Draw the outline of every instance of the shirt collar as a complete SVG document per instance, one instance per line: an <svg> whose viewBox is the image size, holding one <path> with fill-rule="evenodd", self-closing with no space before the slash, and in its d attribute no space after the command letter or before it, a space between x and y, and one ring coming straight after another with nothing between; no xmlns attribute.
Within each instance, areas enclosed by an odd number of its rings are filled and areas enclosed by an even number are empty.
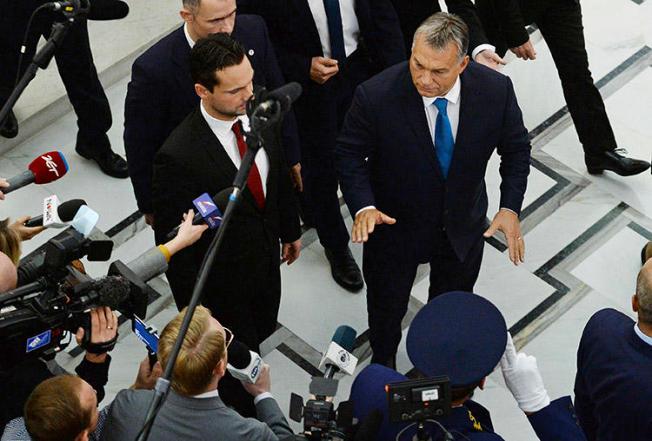
<svg viewBox="0 0 652 441"><path fill-rule="evenodd" d="M459 75L457 79L453 86L446 95L438 97L422 97L423 103L426 108L432 105L437 98L443 98L447 99L450 103L455 104L458 102L461 90L461 81Z"/></svg>
<svg viewBox="0 0 652 441"><path fill-rule="evenodd" d="M634 326L635 333L646 343L651 346L652 346L652 337L649 336L643 333L639 327L637 323Z"/></svg>
<svg viewBox="0 0 652 441"><path fill-rule="evenodd" d="M193 398L197 398L201 399L210 398L219 397L219 394L217 389L215 389L198 395L194 395Z"/></svg>
<svg viewBox="0 0 652 441"><path fill-rule="evenodd" d="M208 113L205 108L202 101L200 103L200 108L202 115L208 124L212 131L221 135L225 136L232 132L232 128L233 124L237 121L241 121L244 129L246 132L249 128L249 121L247 116L245 115L238 116L237 120L230 121L226 121L215 118Z"/></svg>
<svg viewBox="0 0 652 441"><path fill-rule="evenodd" d="M187 23L184 22L184 26L183 28L186 39L191 49L194 47L195 43L195 42L190 35L189 30L188 32L188 27Z"/></svg>

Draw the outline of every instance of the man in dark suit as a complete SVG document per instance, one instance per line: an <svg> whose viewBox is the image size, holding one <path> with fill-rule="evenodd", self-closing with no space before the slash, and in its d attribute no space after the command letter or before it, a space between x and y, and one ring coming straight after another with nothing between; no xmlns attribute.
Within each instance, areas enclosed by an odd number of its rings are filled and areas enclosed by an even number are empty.
<svg viewBox="0 0 652 441"><path fill-rule="evenodd" d="M363 265L367 290L370 336L374 362L391 365L401 337L401 321L405 313L418 264L431 263L429 299L443 292L458 290L472 291L479 272L483 249L483 233L487 237L500 230L506 235L510 259L516 264L523 260L524 248L518 217L526 188L530 157L530 145L510 79L477 63L468 63L468 27L459 17L439 12L425 21L415 35L415 43L409 63L400 63L359 86L339 137L336 153L336 164L344 196L351 213L355 218L352 234L353 242L364 242ZM501 158L500 172L502 177L500 208L488 230L486 223L487 197L484 178L488 160L496 148Z"/></svg>
<svg viewBox="0 0 652 441"><path fill-rule="evenodd" d="M301 246L299 221L291 181L276 134L276 128L272 128L264 134L265 148L259 151L246 188L209 275L202 301L222 323L234 330L239 340L258 353L260 343L275 331L281 294L280 255L289 264L298 258ZM190 66L196 92L202 101L172 133L156 155L154 163L153 190L154 227L157 243L163 243L168 232L176 226L181 215L191 207L194 199L206 192L213 195L230 189L246 147L243 133L248 127L248 119L245 115L245 105L252 95L254 72L242 46L226 34L213 34L197 43L191 52ZM188 305L199 268L213 235L205 234L202 240L175 255L166 274L178 308ZM279 239L284 245L279 253Z"/></svg>
<svg viewBox="0 0 652 441"><path fill-rule="evenodd" d="M183 0L183 8L180 13L185 24L152 46L134 62L125 105L125 127L124 136L125 148L129 162L129 171L139 209L145 216L147 222L151 225L153 212L151 191L152 167L155 154L172 131L199 103L190 73L189 58L191 48L198 39L207 37L211 33L226 32L246 47L248 57L254 69L254 84L271 90L283 85L284 81L264 22L260 17L237 14L235 0ZM301 190L300 160L298 137L294 116L290 113L285 119L283 133L286 160L291 169L295 186Z"/></svg>
<svg viewBox="0 0 652 441"><path fill-rule="evenodd" d="M78 129L75 150L84 158L94 160L105 174L117 178L126 178L128 174L126 161L112 150L107 133L113 123L109 103L97 73L90 45L86 18L78 18L70 28L62 43L58 46L54 56L60 76L76 115ZM49 37L52 25L56 21L65 20L61 12L39 11L33 19L27 39L26 51L23 55L19 70L20 51L30 17L35 10L46 2L34 0L25 0L18 2L0 2L3 12L0 16L0 107L2 107L12 93L18 75L22 76L34 57L40 36ZM0 137L13 138L18 135L18 121L12 111L5 120L0 122ZM101 9L91 9L89 18L122 18L118 16L111 17L113 11L105 12L101 10L106 7L120 9L119 5L114 6L109 2L102 2ZM124 16L129 11L125 4Z"/></svg>
<svg viewBox="0 0 652 441"><path fill-rule="evenodd" d="M335 141L356 86L379 71L405 59L405 54L398 20L389 0L325 0L266 0L257 2L247 2L247 6L260 12L267 21L283 73L288 81L298 81L303 87L303 93L295 105L301 144L306 198L311 216L331 267L334 280L344 288L353 292L361 290L363 286L362 276L349 248L349 236L340 211L337 176L333 165Z"/></svg>
<svg viewBox="0 0 652 441"><path fill-rule="evenodd" d="M586 166L590 174L600 174L609 169L622 176L635 175L646 170L651 166L648 162L627 157L625 150L617 147L617 143L606 112L602 98L592 79L584 40L580 0L477 0L476 5L485 30L491 44L495 45L500 56L504 55L508 48L519 58L526 60L535 60L536 54L525 26L531 23L536 23L551 52L561 80L564 96L579 138L584 150Z"/></svg>
<svg viewBox="0 0 652 441"><path fill-rule="evenodd" d="M461 17L469 28L470 38L469 47L471 58L476 61L494 69L505 63L495 52L495 47L490 44L483 30L474 5L470 0L446 0L448 11ZM400 20L407 53L411 52L414 33L421 23L429 16L442 11L438 0L391 0Z"/></svg>
<svg viewBox="0 0 652 441"><path fill-rule="evenodd" d="M585 327L580 343L577 358L577 373L575 383L575 404L579 421L589 441L610 441L623 440L640 441L652 439L652 414L650 410L652 393L652 260L648 260L638 274L636 292L632 299L632 307L639 317L637 323L621 312L608 308L595 313Z"/></svg>

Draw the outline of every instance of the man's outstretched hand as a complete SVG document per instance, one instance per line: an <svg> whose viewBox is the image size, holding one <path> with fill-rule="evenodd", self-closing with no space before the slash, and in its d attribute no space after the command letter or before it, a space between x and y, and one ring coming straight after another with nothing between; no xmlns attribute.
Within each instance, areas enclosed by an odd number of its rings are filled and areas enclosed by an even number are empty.
<svg viewBox="0 0 652 441"><path fill-rule="evenodd" d="M367 241L369 236L374 230L376 225L385 224L392 225L396 223L396 219L389 216L374 208L370 208L362 211L357 214L352 228L352 232L351 236L354 243L362 243Z"/></svg>
<svg viewBox="0 0 652 441"><path fill-rule="evenodd" d="M493 236L497 231L501 231L505 236L509 251L509 258L516 266L524 262L525 250L525 244L521 235L519 218L515 212L501 208L495 216L489 228L485 231L484 236L486 238Z"/></svg>

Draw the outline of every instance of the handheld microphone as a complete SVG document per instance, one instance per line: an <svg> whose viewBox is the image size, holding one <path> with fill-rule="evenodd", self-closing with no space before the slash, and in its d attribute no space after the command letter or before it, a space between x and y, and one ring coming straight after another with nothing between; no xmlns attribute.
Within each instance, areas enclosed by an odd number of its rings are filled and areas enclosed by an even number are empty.
<svg viewBox="0 0 652 441"><path fill-rule="evenodd" d="M63 177L69 169L68 164L62 152L58 151L52 151L41 155L33 160L28 166L28 170L8 179L9 186L1 191L6 194L32 183L41 184L49 183Z"/></svg>
<svg viewBox="0 0 652 441"><path fill-rule="evenodd" d="M332 378L336 373L341 371L348 375L353 375L357 364L358 360L352 353L357 333L354 329L345 325L337 327L330 344L320 363L319 368L326 367L324 378L328 379Z"/></svg>
<svg viewBox="0 0 652 441"><path fill-rule="evenodd" d="M257 381L262 370L262 359L260 355L252 351L244 344L234 339L228 349L228 361L227 368L230 374L238 380L253 384Z"/></svg>
<svg viewBox="0 0 652 441"><path fill-rule="evenodd" d="M41 226L61 228L67 225L63 224L45 221L48 217L55 219L55 214L61 222L67 223L73 220L80 207L87 204L83 199L74 199L62 203L56 207L50 202L52 197L44 198L44 215L33 217L24 224L27 227L34 227Z"/></svg>
<svg viewBox="0 0 652 441"><path fill-rule="evenodd" d="M276 105L280 106L280 110L283 114L291 108L291 104L298 99L302 92L302 86L296 82L291 82L274 90L269 92L268 94L264 96L265 99L259 104L259 108L265 111L272 109Z"/></svg>
<svg viewBox="0 0 652 441"><path fill-rule="evenodd" d="M194 201L193 201L197 212L193 219L193 225L208 224L213 229L219 227L219 222L214 227L209 224L209 219L213 219L217 210L220 223L221 223L221 214L225 211L228 204L228 199L233 190L231 186L221 191L211 199L204 196L207 194L201 196ZM178 233L180 226L176 226L166 237L167 241L173 239ZM217 207L209 207L211 201Z"/></svg>

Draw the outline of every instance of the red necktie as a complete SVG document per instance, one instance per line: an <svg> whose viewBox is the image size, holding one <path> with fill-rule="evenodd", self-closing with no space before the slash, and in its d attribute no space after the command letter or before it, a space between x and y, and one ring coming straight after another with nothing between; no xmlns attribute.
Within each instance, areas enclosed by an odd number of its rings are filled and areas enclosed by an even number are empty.
<svg viewBox="0 0 652 441"><path fill-rule="evenodd" d="M254 162L250 171L247 182L247 185L256 203L262 211L265 207L265 198L263 189L261 176L255 162ZM238 120L232 127L232 129L235 134L240 157L243 158L247 149L247 145L242 134L241 124Z"/></svg>

